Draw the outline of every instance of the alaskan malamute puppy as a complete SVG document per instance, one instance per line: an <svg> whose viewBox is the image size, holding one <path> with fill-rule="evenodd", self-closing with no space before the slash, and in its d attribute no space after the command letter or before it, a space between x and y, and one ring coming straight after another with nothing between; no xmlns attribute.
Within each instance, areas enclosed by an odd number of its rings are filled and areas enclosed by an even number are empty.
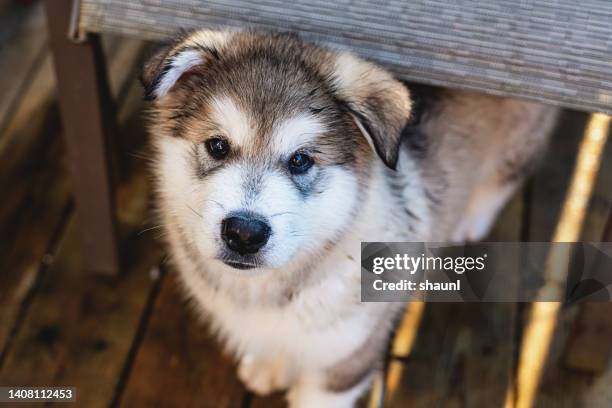
<svg viewBox="0 0 612 408"><path fill-rule="evenodd" d="M197 31L160 50L145 66L142 77L148 99L152 100L152 139L157 151L156 171L159 206L172 257L187 293L194 299L220 339L239 362L238 375L247 387L260 395L287 388L290 407L350 407L368 387L373 374L380 365L392 327L403 307L401 303L360 303L360 241L474 241L485 236L497 212L524 177L536 155L543 150L557 110L542 105L467 92L436 90L403 84L380 67L347 53L316 47L287 34Z"/></svg>

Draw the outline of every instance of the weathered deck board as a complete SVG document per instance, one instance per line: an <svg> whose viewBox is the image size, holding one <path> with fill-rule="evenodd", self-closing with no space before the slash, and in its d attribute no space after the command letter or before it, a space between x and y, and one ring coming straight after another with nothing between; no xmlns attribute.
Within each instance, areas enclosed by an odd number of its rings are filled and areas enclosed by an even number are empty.
<svg viewBox="0 0 612 408"><path fill-rule="evenodd" d="M135 259L120 279L95 279L85 273L78 256L78 238L76 234L76 224L72 222L66 233L53 265L43 273L34 298L0 371L0 383L10 385L71 385L79 388L79 405L90 407L104 407L109 404L126 357L130 348L153 283L149 275L149 270L159 262L161 252L155 247L150 239L140 238L128 244Z"/></svg>
<svg viewBox="0 0 612 408"><path fill-rule="evenodd" d="M40 260L48 249L49 243L68 202L69 188L65 177L64 160L57 160L61 155L61 146L57 141L56 133L58 128L57 113L52 107L53 82L50 58L47 58L22 98L5 131L2 135L3 147L0 151L1 171L5 176L0 182L0 188L11 193L6 195L0 204L0 228L3 237L13 236L0 249L0 262L3 272L0 276L0 298L5 300L0 313L0 355L16 321L21 305L36 277Z"/></svg>
<svg viewBox="0 0 612 408"><path fill-rule="evenodd" d="M11 232L12 240L6 242L0 251L0 271L0 297L2 304L0 311L0 356L6 345L16 325L26 303L29 294L36 283L41 261L49 251L53 250L54 237L62 229L69 204L70 188L66 175L66 164L64 160L56 160L61 154L61 147L57 142L47 147L45 156L37 158L40 169L27 178L28 182L23 184L22 200L20 210L2 228Z"/></svg>
<svg viewBox="0 0 612 408"><path fill-rule="evenodd" d="M583 241L601 241L608 217L612 214L612 128L608 133L608 138L603 155L603 159L595 183L592 199L588 208L587 215L583 229L582 238Z"/></svg>
<svg viewBox="0 0 612 408"><path fill-rule="evenodd" d="M45 169L40 166L39 159L53 144L58 143L60 126L55 95L55 81L53 75L51 56L47 53L42 63L37 69L32 81L24 92L1 137L0 150L1 163L0 168L4 176L0 182L0 187L11 190L12 194L0 204L0 229L6 232L5 223L20 210L29 186L26 180L32 172ZM119 43L118 39L114 38L105 42L105 48L111 57L110 72L110 84L114 95L119 95L129 79L133 81L133 68L143 47L142 42L132 40ZM15 179L25 179L23 182L13 186ZM60 153L56 157L63 157Z"/></svg>
<svg viewBox="0 0 612 408"><path fill-rule="evenodd" d="M0 147L3 142L2 133L13 111L21 98L21 94L28 86L39 67L46 53L46 29L42 3L24 6L17 10L11 10L9 14L2 17L1 24L9 29L0 31L0 73L0 88L2 92L0 99Z"/></svg>
<svg viewBox="0 0 612 408"><path fill-rule="evenodd" d="M592 381L589 385L589 389L585 393L582 399L586 404L586 406L595 407L612 407L612 362L608 362L608 366L606 371L592 379Z"/></svg>
<svg viewBox="0 0 612 408"><path fill-rule="evenodd" d="M285 393L276 393L266 397L262 397L254 395L246 398L252 398L250 408L283 408L287 406L287 403L285 397Z"/></svg>
<svg viewBox="0 0 612 408"><path fill-rule="evenodd" d="M120 399L120 406L128 408L138 406L163 407L209 407L214 408L239 407L243 398L244 389L235 377L235 368L231 361L221 354L217 343L212 339L204 325L198 322L183 299L176 282L176 278L171 271L164 279L159 296L152 311L151 319L137 354L123 394Z"/></svg>
<svg viewBox="0 0 612 408"><path fill-rule="evenodd" d="M612 316L612 303L602 302L581 304L579 313L573 326L565 349L562 363L565 367L583 371L597 375L601 375L609 368L611 360L612 326L610 320Z"/></svg>
<svg viewBox="0 0 612 408"><path fill-rule="evenodd" d="M162 251L151 235L130 233L123 234L128 237L124 244L131 258L126 261L124 274L116 278L94 277L86 273L80 261L75 223L71 221L53 265L43 271L33 291L33 298L13 340L0 371L0 384L30 384L34 385L71 384L79 389L78 399L80 406L105 407L111 403L138 331L140 322L148 304L155 284L149 273L160 262ZM145 214L147 198L147 182L146 168L140 159L140 171L132 174L129 185L122 185L119 190L120 221L125 225L140 225ZM138 108L124 105L123 112Z"/></svg>
<svg viewBox="0 0 612 408"><path fill-rule="evenodd" d="M612 303L590 303L577 306L581 308L571 330L567 346L564 351L563 362L567 367L601 375L608 369L611 361L612 345L612 323L610 319L612 315ZM608 218L612 216L612 129L609 129L607 143L594 188L593 195L585 222L583 236L583 241L598 241L607 239L603 235L603 229L607 226Z"/></svg>
<svg viewBox="0 0 612 408"><path fill-rule="evenodd" d="M547 241L551 239L558 220L559 212L566 194L587 115L576 112L569 111L563 116L554 138L547 158L532 182L531 189L532 199L530 204L528 239L532 241ZM589 374L562 367L562 355L567 346L569 338L573 329L578 307L575 305L562 309L547 358L547 363L536 402L536 407L593 407L602 408L608 406L604 401L610 401L612 395L603 393L601 386L597 396L587 397L595 379ZM609 166L612 161L611 149L608 144L602 169L603 173L599 174L592 201L587 212L582 232L582 240L600 240L611 198ZM612 378L608 378L608 387L612 387Z"/></svg>
<svg viewBox="0 0 612 408"><path fill-rule="evenodd" d="M33 287L31 303L18 328L0 371L0 384L72 384L79 389L79 402L84 406L106 406L111 402L146 306L154 283L149 276L149 271L161 260L161 250L151 235L125 234L129 237L125 244L131 257L126 264L126 271L121 277L113 279L95 278L85 272L80 262L76 227L73 221L63 236L62 244L51 267L43 269L39 279ZM140 224L134 220L142 220L147 206L141 203L147 202L146 185L146 168L140 159L140 172L132 174L129 185L123 185L119 190L120 221L124 224ZM139 108L125 105L121 111L126 112ZM36 267L38 259L28 259ZM61 175L48 172L57 178Z"/></svg>
<svg viewBox="0 0 612 408"><path fill-rule="evenodd" d="M402 371L401 386L396 390L389 390L388 407L429 407L433 406L448 407L503 407L508 389L512 389L515 358L515 325L517 305L512 303L486 304L443 304L429 303L426 308L413 352L408 358ZM518 192L502 213L488 241L520 241L523 210L522 192ZM393 361L391 365L399 365L402 361Z"/></svg>
<svg viewBox="0 0 612 408"><path fill-rule="evenodd" d="M39 67L30 85L20 101L2 137L3 147L0 151L0 170L6 176L0 183L0 187L5 191L11 191L0 204L0 226L3 236L13 236L14 240L0 247L0 265L4 273L0 275L0 298L6 299L0 313L0 355L9 336L16 323L24 300L35 281L41 259L49 249L49 244L61 225L71 196L70 183L67 173L67 165L63 155L63 147L59 135L59 120L54 96L55 88L50 56L46 56L43 65ZM111 86L114 94L119 95L127 82L132 79L133 67L138 58L137 50L142 50L142 42L128 41L121 44L114 39L105 42L107 51L114 57L111 64ZM131 114L140 106L122 104L122 115Z"/></svg>
<svg viewBox="0 0 612 408"><path fill-rule="evenodd" d="M24 91L23 96L2 133L2 142L0 146L1 169L4 176L0 181L0 186L5 189L12 185L12 194L6 197L0 205L0 228L4 229L4 223L16 212L20 210L23 198L19 191L28 189L27 183L15 183L16 179L26 179L31 172L37 168L37 160L56 139L59 126L57 111L54 101L55 85L52 72L52 64L51 57L47 54L38 70L32 79L30 86Z"/></svg>
<svg viewBox="0 0 612 408"><path fill-rule="evenodd" d="M561 117L551 141L550 147L538 170L534 175L530 183L530 196L528 220L529 224L526 233L529 241L550 241L555 229L576 158L578 145L587 118L586 114L573 111L566 111Z"/></svg>
<svg viewBox="0 0 612 408"><path fill-rule="evenodd" d="M390 361L389 373L402 372L396 388L387 388L387 396L386 407L393 408L414 407L414 408L442 406L448 392L448 388L457 368L456 354L452 348L460 329L459 322L463 311L457 309L457 305L449 303L427 303L412 352L405 363L397 360ZM403 369L397 370L392 367L403 364ZM394 379L388 377L387 380L396 383Z"/></svg>
<svg viewBox="0 0 612 408"><path fill-rule="evenodd" d="M129 277L120 282L100 281L82 282L86 277L79 268L76 244L73 234L74 227L64 234L71 193L59 132L59 120L54 96L55 86L50 57L48 53L43 64L36 67L34 76L20 98L2 135L0 151L3 189L12 193L0 204L0 226L3 236L14 236L13 240L1 247L0 297L3 301L0 310L0 384L51 384L67 381L85 390L84 406L104 406L109 403L140 318L151 284L147 277L147 271L130 269ZM126 99L126 83L136 85L133 68L139 60L143 42L113 38L105 42L105 49L110 55L110 82L113 94ZM142 219L142 209L134 206L139 200L133 200L134 185L142 186L138 179L147 180L142 171L139 176L132 175L132 185L123 199L122 213L126 219ZM160 254L148 236L132 248L141 266ZM129 105L123 102L120 112L125 121L141 108L132 97ZM59 254L54 253L56 236L63 241ZM43 258L48 265L56 254L57 263L49 267L40 265ZM122 292L135 291L123 299L116 299ZM127 190L125 184L119 192Z"/></svg>
<svg viewBox="0 0 612 408"><path fill-rule="evenodd" d="M518 305L514 303L480 303L460 306L472 309L469 320L465 324L469 335L467 339L469 340L464 356L464 376L460 378L454 386L454 393L450 399L450 406L479 407L504 406L505 400L513 395L516 342L516 335L515 331ZM522 233L523 203L523 192L519 191L505 208L487 241L520 241ZM520 260L516 258L516 270L518 270ZM514 290L511 286L507 290Z"/></svg>

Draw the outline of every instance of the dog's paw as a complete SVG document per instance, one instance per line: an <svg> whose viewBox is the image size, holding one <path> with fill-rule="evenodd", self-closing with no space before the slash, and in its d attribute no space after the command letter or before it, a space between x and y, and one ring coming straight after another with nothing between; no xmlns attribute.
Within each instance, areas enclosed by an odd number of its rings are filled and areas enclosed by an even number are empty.
<svg viewBox="0 0 612 408"><path fill-rule="evenodd" d="M238 376L248 389L259 395L268 395L276 391L287 389L291 384L295 375L294 370L287 359L278 358L272 360L258 359L248 355L241 360L238 369Z"/></svg>

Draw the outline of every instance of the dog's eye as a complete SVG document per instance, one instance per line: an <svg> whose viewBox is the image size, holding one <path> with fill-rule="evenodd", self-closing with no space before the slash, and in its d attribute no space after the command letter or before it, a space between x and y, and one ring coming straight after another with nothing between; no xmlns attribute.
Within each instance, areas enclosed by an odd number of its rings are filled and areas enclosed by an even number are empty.
<svg viewBox="0 0 612 408"><path fill-rule="evenodd" d="M288 165L289 169L292 174L301 174L305 172L312 166L314 162L312 158L306 154L297 152L289 160Z"/></svg>
<svg viewBox="0 0 612 408"><path fill-rule="evenodd" d="M228 155L229 151L229 145L227 141L221 138L215 137L206 141L206 146L209 153L214 159L218 160L222 159Z"/></svg>

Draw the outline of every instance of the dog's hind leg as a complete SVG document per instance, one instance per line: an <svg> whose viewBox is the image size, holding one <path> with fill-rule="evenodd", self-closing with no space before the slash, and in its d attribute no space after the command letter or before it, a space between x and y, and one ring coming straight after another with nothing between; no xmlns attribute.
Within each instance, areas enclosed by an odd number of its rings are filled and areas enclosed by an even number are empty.
<svg viewBox="0 0 612 408"><path fill-rule="evenodd" d="M501 121L496 130L491 133L495 136L491 142L491 147L483 158L483 162L467 203L460 220L451 237L454 242L478 241L486 238L499 212L527 177L532 173L546 149L550 134L559 112L557 108L515 100L505 100L501 114L514 120ZM488 135L482 135L483 140ZM519 122L516 118L523 118Z"/></svg>

